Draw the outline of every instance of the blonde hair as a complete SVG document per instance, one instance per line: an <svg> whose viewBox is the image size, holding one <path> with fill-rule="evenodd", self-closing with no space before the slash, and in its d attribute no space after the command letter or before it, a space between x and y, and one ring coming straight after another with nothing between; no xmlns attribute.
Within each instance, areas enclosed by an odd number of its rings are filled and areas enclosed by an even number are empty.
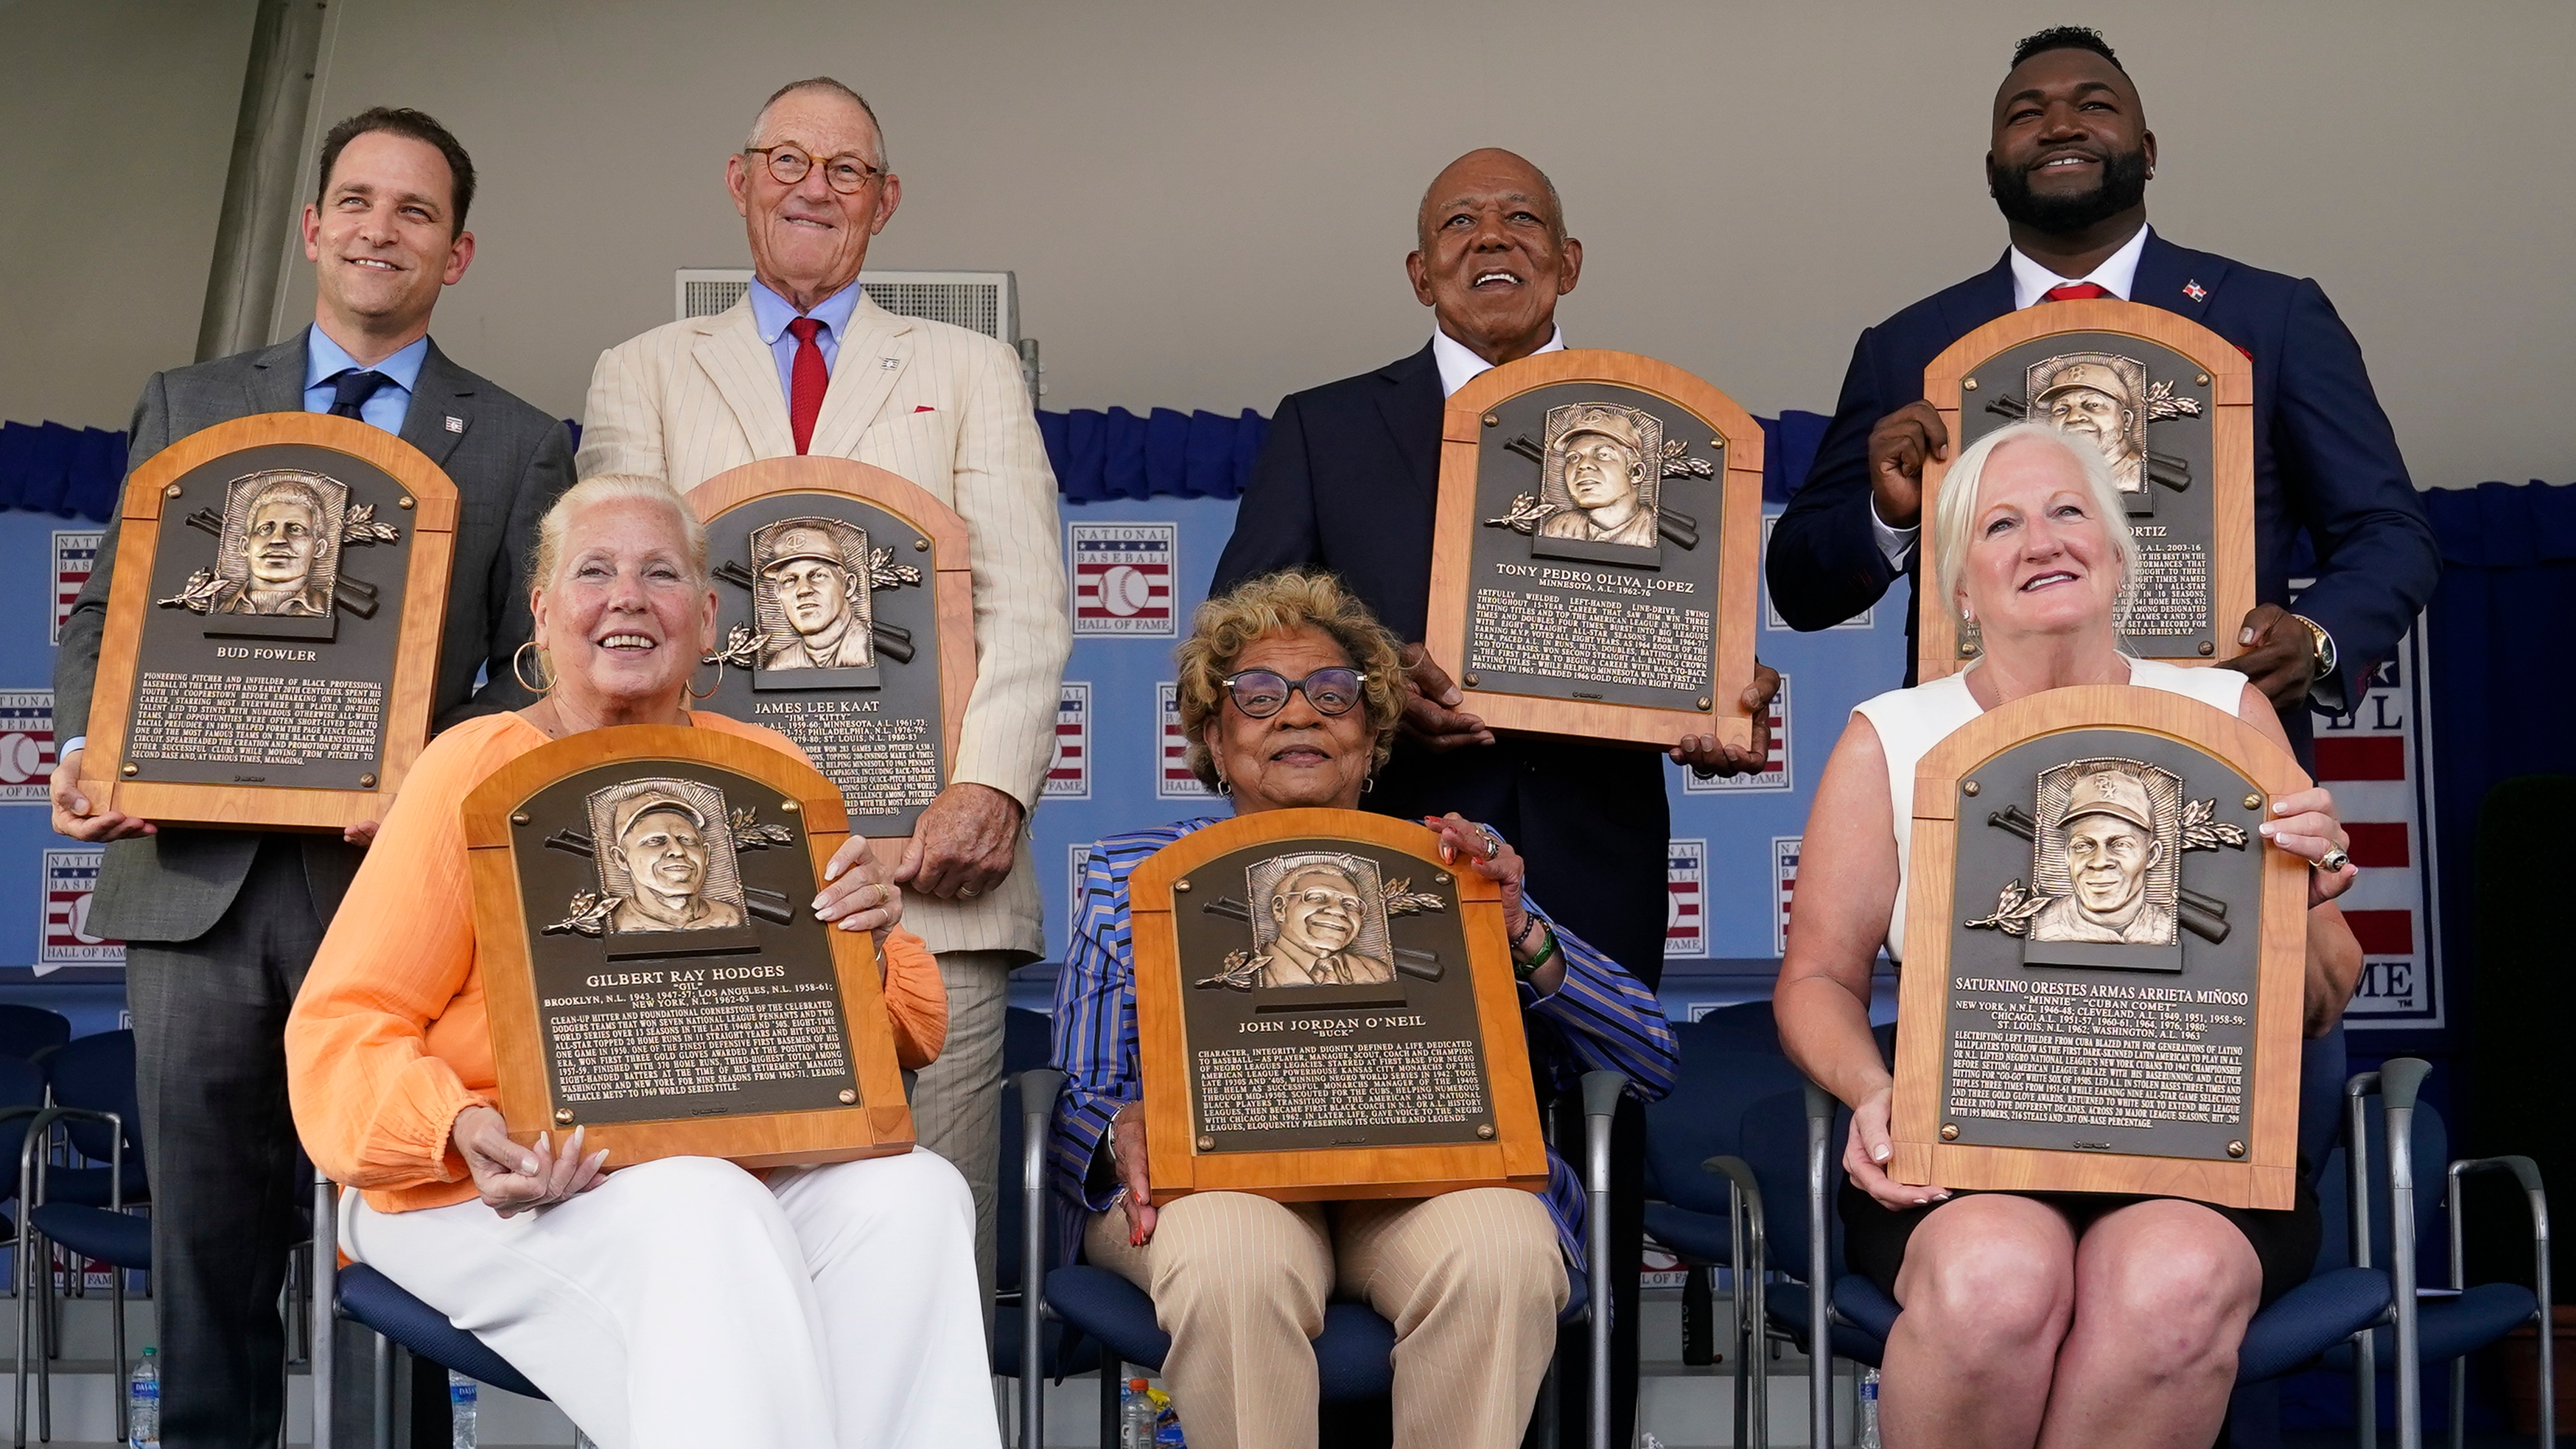
<svg viewBox="0 0 2576 1449"><path fill-rule="evenodd" d="M604 474L583 480L561 494L541 519L527 577L531 590L551 587L562 564L564 541L572 515L592 505L620 502L644 502L669 507L682 535L692 584L711 588L705 528L685 499L665 481L644 475Z"/></svg>
<svg viewBox="0 0 2576 1449"><path fill-rule="evenodd" d="M1965 557L1973 538L1983 473L1996 452L2015 443L2047 444L2071 461L2113 545L2122 573L2113 618L2115 631L2124 626L2139 566L2137 546L2128 524L2124 499L2099 449L2045 423L2025 421L1996 429L1962 451L1944 474L1932 516L1940 604L1950 613L1954 628L1965 630L1968 622L1960 592L1966 573Z"/></svg>
<svg viewBox="0 0 2576 1449"><path fill-rule="evenodd" d="M1195 775L1212 789L1220 783L1204 734L1224 698L1223 680L1253 642L1312 627L1331 637L1365 676L1362 701L1375 738L1370 773L1386 764L1402 709L1400 648L1393 634L1331 573L1290 570L1248 580L1227 595L1205 601L1195 614L1193 634L1176 652L1178 711L1188 745L1187 762Z"/></svg>

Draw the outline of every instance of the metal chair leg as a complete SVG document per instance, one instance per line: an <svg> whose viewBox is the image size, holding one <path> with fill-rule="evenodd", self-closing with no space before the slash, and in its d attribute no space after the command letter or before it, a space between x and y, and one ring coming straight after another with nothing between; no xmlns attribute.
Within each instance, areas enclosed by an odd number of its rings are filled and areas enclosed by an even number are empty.
<svg viewBox="0 0 2576 1449"><path fill-rule="evenodd" d="M1101 1365L1102 1399L1099 1411L1100 1449L1118 1449L1122 1425L1121 1396L1126 1376L1124 1363L1103 1344L1101 1348Z"/></svg>
<svg viewBox="0 0 2576 1449"><path fill-rule="evenodd" d="M372 1400L373 1449L393 1449L395 1416L394 1411L394 1346L382 1334L374 1335L372 1383Z"/></svg>
<svg viewBox="0 0 2576 1449"><path fill-rule="evenodd" d="M1807 1266L1810 1349L1810 1445L1822 1449L1832 1444L1832 1374L1833 1356L1829 1314L1830 1230L1825 1188L1830 1178L1832 1099L1811 1082L1804 1085L1807 1114L1807 1168L1809 1249Z"/></svg>
<svg viewBox="0 0 2576 1449"><path fill-rule="evenodd" d="M1064 1087L1065 1073L1051 1069L1036 1069L1020 1074L1018 1081L1023 1133L1023 1238L1021 1260L1021 1444L1024 1449L1043 1449L1043 1345L1044 1283L1047 1270L1047 1197L1045 1189L1045 1148L1056 1102Z"/></svg>
<svg viewBox="0 0 2576 1449"><path fill-rule="evenodd" d="M1612 1193L1611 1140L1615 1112L1629 1080L1622 1073L1604 1070L1584 1073L1581 1084L1587 1126L1588 1200L1586 1216L1591 1287L1590 1344L1587 1449L1610 1449L1612 1414L1611 1330L1616 1276L1622 1271L1633 1275L1638 1269L1633 1261L1623 1266L1612 1263L1610 1229Z"/></svg>
<svg viewBox="0 0 2576 1449"><path fill-rule="evenodd" d="M2420 1449L2422 1435L2420 1392L2420 1342L2417 1327L2416 1223L2412 1154L2412 1117L2418 1089L2431 1067L2420 1059L2398 1058L2382 1064L2381 1077L2390 1160L2392 1227L2392 1276L2397 1316L2394 1339L2399 1449Z"/></svg>
<svg viewBox="0 0 2576 1449"><path fill-rule="evenodd" d="M336 1322L335 1299L337 1260L336 1237L336 1194L332 1183L317 1170L314 1188L314 1245L309 1312L311 1320L310 1374L313 1421L312 1449L334 1449L336 1397Z"/></svg>

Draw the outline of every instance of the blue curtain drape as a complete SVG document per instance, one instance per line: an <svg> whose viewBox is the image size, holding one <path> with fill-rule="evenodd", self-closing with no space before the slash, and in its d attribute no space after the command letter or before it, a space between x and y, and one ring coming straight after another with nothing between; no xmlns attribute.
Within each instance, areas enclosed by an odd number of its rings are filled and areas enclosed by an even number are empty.
<svg viewBox="0 0 2576 1449"><path fill-rule="evenodd" d="M126 444L125 433L51 423L32 424L0 423L0 509L19 509L104 522L114 509L125 470Z"/></svg>

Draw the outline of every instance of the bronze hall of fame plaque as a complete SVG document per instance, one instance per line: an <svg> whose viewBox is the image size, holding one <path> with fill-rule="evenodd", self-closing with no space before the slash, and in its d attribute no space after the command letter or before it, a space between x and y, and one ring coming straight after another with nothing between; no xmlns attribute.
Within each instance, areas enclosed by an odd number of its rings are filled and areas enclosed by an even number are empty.
<svg viewBox="0 0 2576 1449"><path fill-rule="evenodd" d="M921 812L945 786L976 669L966 523L931 494L891 472L851 460L802 456L755 462L708 479L688 495L708 529L711 563L719 592L719 645L704 663L723 666L715 691L701 707L788 734L841 787L853 830L898 852Z"/></svg>
<svg viewBox="0 0 2576 1449"><path fill-rule="evenodd" d="M516 1136L583 1126L622 1163L695 1153L760 1165L830 1161L904 1150L912 1138L870 938L832 930L809 910L824 865L848 833L836 789L785 753L716 730L641 725L576 734L523 756L475 789L464 806L504 1114Z"/></svg>
<svg viewBox="0 0 2576 1449"><path fill-rule="evenodd" d="M123 495L115 565L83 760L84 788L107 808L168 823L332 829L379 818L425 741L444 618L457 505L453 483L411 444L353 419L290 412L234 420L183 438L133 471Z"/></svg>
<svg viewBox="0 0 2576 1449"><path fill-rule="evenodd" d="M2231 633L2254 604L2252 362L2217 334L2166 309L2113 298L2027 307L1969 333L1927 368L1924 395L1944 416L1957 450L2014 421L2043 421L2099 449L2118 485L2140 558L2122 622L2122 648L2133 655L2184 664L2215 662L2232 650ZM1927 681L1953 672L1979 651L1972 631L1960 638L1944 609L1925 609L1920 642L1920 676ZM1945 463L1928 461L1923 496L1934 499ZM1923 578L1935 577L1936 564L1927 556ZM1924 547L1939 547L1928 529Z"/></svg>
<svg viewBox="0 0 2576 1449"><path fill-rule="evenodd" d="M2276 795L2307 786L2291 757L2235 717L2179 695L2097 685L2034 695L1985 714L1937 747L1917 774L1895 1110L1899 1179L1954 1187L2156 1192L2249 1207L2289 1207L2306 940L2304 863L2265 846L2255 831Z"/></svg>
<svg viewBox="0 0 2576 1449"><path fill-rule="evenodd" d="M1426 642L1466 695L1464 707L1498 729L1667 746L1686 733L1711 733L1740 745L1750 740L1750 720L1739 700L1753 676L1763 435L1748 413L1701 380L1654 359L1610 351L1564 351L1525 358L1484 372L1448 400Z"/></svg>
<svg viewBox="0 0 2576 1449"><path fill-rule="evenodd" d="M1423 827L1358 812L1289 809L1240 818L1189 835L1137 867L1131 887L1149 1157L1156 1193L1225 1189L1289 1198L1409 1196L1483 1185L1542 1186L1547 1171L1496 887L1437 861L1437 836Z"/></svg>

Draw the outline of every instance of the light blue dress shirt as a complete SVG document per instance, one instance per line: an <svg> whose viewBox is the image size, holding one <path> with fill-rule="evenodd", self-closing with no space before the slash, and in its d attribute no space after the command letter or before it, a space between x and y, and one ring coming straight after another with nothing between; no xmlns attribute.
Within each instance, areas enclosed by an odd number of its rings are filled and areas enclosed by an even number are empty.
<svg viewBox="0 0 2576 1449"><path fill-rule="evenodd" d="M793 398L793 363L798 341L787 330L788 323L800 315L808 315L825 324L815 337L828 373L836 368L839 345L863 290L855 280L805 314L798 313L792 304L755 279L748 290L757 333L774 355L784 398Z"/></svg>
<svg viewBox="0 0 2576 1449"><path fill-rule="evenodd" d="M400 435L429 343L425 335L370 368L366 369L316 326L307 327L308 363L304 391L304 412L329 413L335 398L335 379L350 370L373 370L388 378L360 407L361 420L386 432Z"/></svg>

